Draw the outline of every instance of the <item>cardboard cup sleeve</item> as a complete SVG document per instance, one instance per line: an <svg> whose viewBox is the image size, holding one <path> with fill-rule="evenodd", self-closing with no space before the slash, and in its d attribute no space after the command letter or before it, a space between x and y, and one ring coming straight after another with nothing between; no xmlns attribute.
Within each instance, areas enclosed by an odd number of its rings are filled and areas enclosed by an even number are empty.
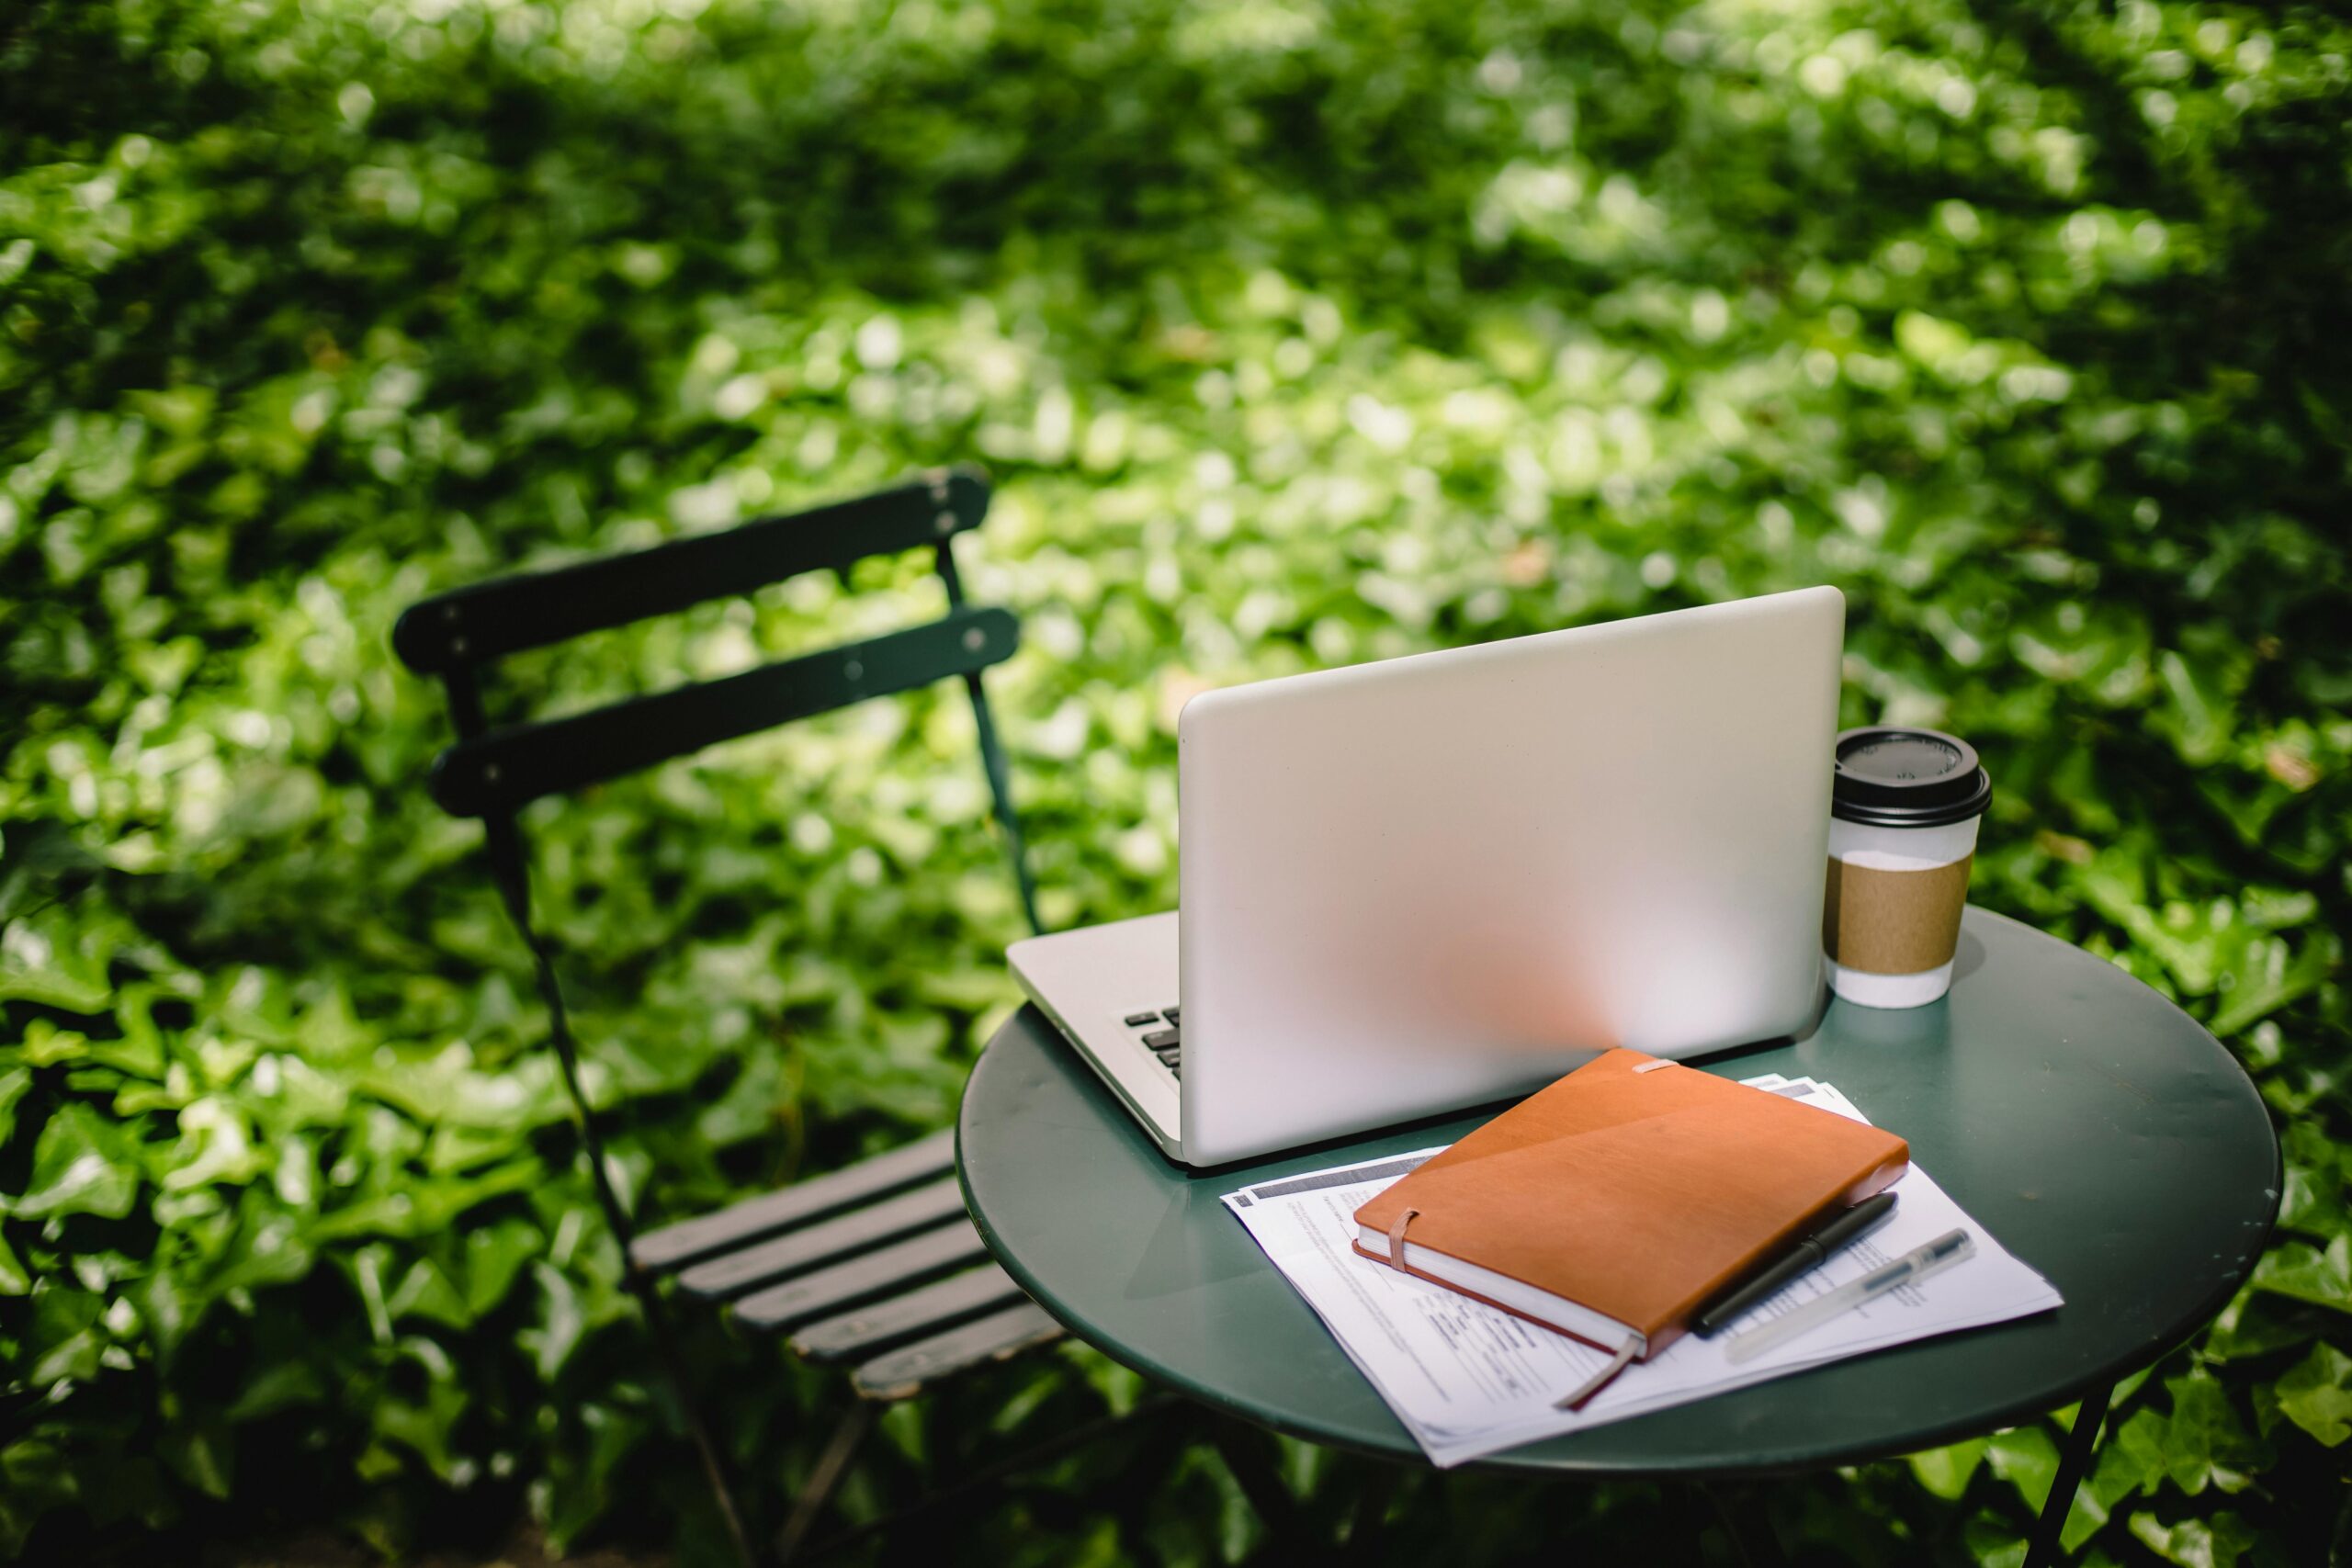
<svg viewBox="0 0 2352 1568"><path fill-rule="evenodd" d="M1871 1007L1910 1007L1934 1000L1949 989L1973 862L1977 822L1973 819L1924 829L1886 829L1842 822L1833 823L1823 915L1823 943L1832 987L1840 998Z"/></svg>
<svg viewBox="0 0 2352 1568"><path fill-rule="evenodd" d="M1844 967L1875 975L1909 975L1938 967L1953 960L1973 855L1931 869L1887 870L1831 859L1828 863L1824 922L1825 952Z"/></svg>

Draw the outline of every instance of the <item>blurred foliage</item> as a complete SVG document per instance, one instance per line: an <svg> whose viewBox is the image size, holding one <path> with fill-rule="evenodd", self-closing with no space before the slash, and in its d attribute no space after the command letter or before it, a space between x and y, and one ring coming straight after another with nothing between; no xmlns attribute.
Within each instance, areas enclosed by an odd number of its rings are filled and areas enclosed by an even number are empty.
<svg viewBox="0 0 2352 1568"><path fill-rule="evenodd" d="M2120 963L2213 1026L2256 1076L2288 1150L2282 1227L2253 1283L2208 1334L2130 1387L2067 1537L2086 1562L2304 1563L2345 1551L2352 1346L2343 928L2352 902L2352 614L2344 521L2352 427L2352 26L2320 7L2120 0L1590 0L1473 8L1432 0L14 0L0 25L0 1555L76 1562L164 1540L328 1520L388 1551L501 1528L527 1501L555 1538L712 1539L578 1169L525 968L465 826L440 818L419 785L447 721L386 644L398 609L431 590L857 491L923 464L982 460L1001 491L963 562L975 593L1023 613L1027 649L995 682L1054 925L1173 902L1175 710L1208 684L1826 581L1849 596L1847 720L1931 721L1975 739L1998 781L1975 897ZM953 692L755 739L530 815L542 889L628 1187L649 1215L686 1213L944 1123L971 1056L1012 1003L999 953L1020 928ZM1764 1503L1792 1551L1838 1562L2011 1563L2056 1463L2052 1427L1775 1488ZM971 1540L1018 1561L1227 1561L1258 1548L1257 1525L1213 1451L1142 1438L1068 1460ZM934 613L935 583L888 562L514 664L514 692L568 706ZM1601 1558L1671 1554L1691 1527L1672 1492L1390 1476L1393 1553L1511 1557L1571 1530ZM1071 1347L893 1416L843 1506L863 1517L967 1454L1136 1398L1134 1379ZM688 1348L763 1495L807 1469L841 1388L714 1330ZM1355 1461L1289 1448L1292 1481L1311 1507L1340 1495Z"/></svg>

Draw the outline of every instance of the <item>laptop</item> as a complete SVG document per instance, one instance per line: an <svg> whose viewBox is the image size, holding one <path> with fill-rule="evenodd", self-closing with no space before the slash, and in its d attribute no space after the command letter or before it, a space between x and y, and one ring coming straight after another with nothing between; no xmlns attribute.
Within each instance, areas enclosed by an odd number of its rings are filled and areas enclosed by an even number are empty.
<svg viewBox="0 0 2352 1568"><path fill-rule="evenodd" d="M1026 940L1008 950L1017 980L1169 1157L1193 1167L1216 1166L1531 1091L1613 1045L1679 1058L1795 1032L1819 1004L1820 932L1843 629L1843 595L1821 587L1208 691L1188 703L1179 722L1180 909Z"/></svg>

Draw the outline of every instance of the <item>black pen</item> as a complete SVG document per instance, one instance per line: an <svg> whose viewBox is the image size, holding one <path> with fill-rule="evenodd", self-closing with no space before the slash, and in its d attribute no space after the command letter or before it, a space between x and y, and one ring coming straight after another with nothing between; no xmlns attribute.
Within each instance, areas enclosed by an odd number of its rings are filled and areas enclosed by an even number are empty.
<svg viewBox="0 0 2352 1568"><path fill-rule="evenodd" d="M1883 1191L1850 1207L1824 1228L1798 1243L1761 1274L1708 1309L1692 1322L1692 1332L1703 1339L1709 1337L1756 1305L1882 1223L1893 1211L1897 1197L1894 1191Z"/></svg>

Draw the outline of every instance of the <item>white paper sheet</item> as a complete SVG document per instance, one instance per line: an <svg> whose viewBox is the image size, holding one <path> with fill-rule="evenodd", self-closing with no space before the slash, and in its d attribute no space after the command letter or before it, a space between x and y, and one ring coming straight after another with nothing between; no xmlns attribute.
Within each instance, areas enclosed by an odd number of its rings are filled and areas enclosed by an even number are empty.
<svg viewBox="0 0 2352 1568"><path fill-rule="evenodd" d="M1352 1253L1354 1211L1440 1147L1243 1188L1223 1199L1281 1272L1308 1303L1436 1464L1449 1466L1547 1436L1580 1430L1919 1338L2029 1315L2062 1304L2057 1291L1978 1226L1915 1164L1895 1189L1900 1198L1890 1220L1709 1340L1685 1335L1654 1359L1629 1368L1579 1412L1556 1411L1552 1404L1604 1365L1604 1352ZM1724 1348L1742 1326L1774 1316L1957 1227L1971 1232L1976 1256L1917 1285L1905 1287L1739 1366L1728 1362ZM1748 1082L1864 1122L1860 1111L1826 1083L1770 1075Z"/></svg>

